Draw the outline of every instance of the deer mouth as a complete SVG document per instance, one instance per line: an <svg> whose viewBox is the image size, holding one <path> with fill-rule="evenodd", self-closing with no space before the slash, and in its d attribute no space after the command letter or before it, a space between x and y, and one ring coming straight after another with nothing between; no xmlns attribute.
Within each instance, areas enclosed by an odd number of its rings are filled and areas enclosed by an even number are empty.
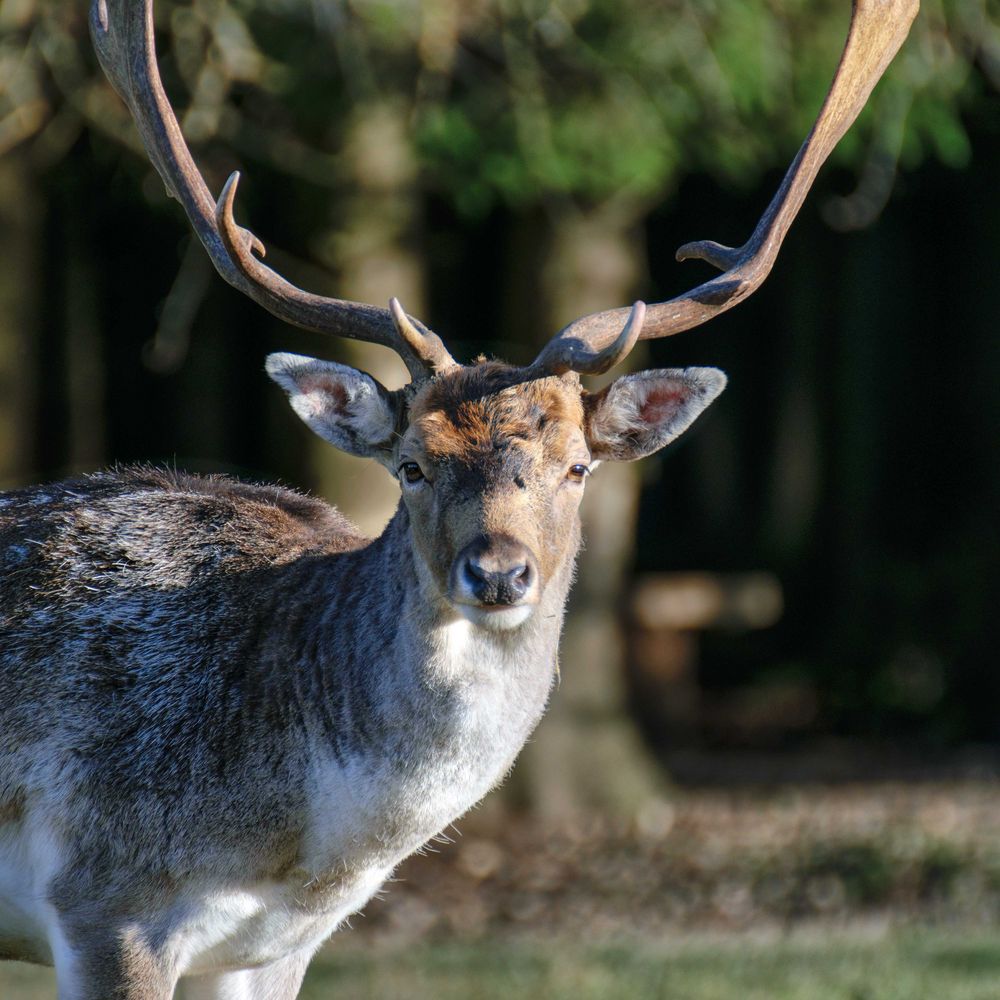
<svg viewBox="0 0 1000 1000"><path fill-rule="evenodd" d="M508 631L519 627L531 617L535 609L535 604L522 603L515 605L494 605L455 603L456 609L465 619L478 626L491 631Z"/></svg>

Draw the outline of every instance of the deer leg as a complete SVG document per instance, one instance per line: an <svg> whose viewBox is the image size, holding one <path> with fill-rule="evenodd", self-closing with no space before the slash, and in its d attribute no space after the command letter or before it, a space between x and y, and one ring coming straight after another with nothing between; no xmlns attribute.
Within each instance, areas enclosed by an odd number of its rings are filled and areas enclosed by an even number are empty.
<svg viewBox="0 0 1000 1000"><path fill-rule="evenodd" d="M59 1000L171 1000L177 977L169 962L155 952L133 928L116 928L95 916L92 925L87 927L63 925L53 941L53 952Z"/></svg>
<svg viewBox="0 0 1000 1000"><path fill-rule="evenodd" d="M294 1000L297 996L313 951L306 949L259 968L226 973L201 975L182 980L179 992L180 1000Z"/></svg>

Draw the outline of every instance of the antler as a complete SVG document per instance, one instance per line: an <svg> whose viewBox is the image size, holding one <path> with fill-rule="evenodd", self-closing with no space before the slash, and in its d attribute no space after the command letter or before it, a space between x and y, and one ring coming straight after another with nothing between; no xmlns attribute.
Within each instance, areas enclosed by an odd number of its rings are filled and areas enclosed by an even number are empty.
<svg viewBox="0 0 1000 1000"><path fill-rule="evenodd" d="M709 241L687 243L676 252L677 260L700 258L726 272L678 297L648 306L642 330L632 330L637 320L636 306L592 314L569 323L549 342L529 369L534 372L557 374L569 369L592 374L606 371L625 356L621 349L626 339L653 339L672 335L694 327L727 310L752 294L769 274L783 240L824 161L859 114L873 88L901 46L918 11L919 0L854 0L850 26L841 60L817 120L749 240L737 250Z"/></svg>
<svg viewBox="0 0 1000 1000"><path fill-rule="evenodd" d="M193 160L161 82L156 59L152 0L94 0L90 19L93 41L103 69L131 112L148 155L171 195L181 202L194 229L222 278L282 320L309 330L375 343L394 349L400 355L414 380L456 365L440 338L417 320L407 316L394 299L391 311L371 305L319 296L297 288L260 261L266 250L258 238L235 222L233 207L239 174L231 175L216 203Z"/></svg>

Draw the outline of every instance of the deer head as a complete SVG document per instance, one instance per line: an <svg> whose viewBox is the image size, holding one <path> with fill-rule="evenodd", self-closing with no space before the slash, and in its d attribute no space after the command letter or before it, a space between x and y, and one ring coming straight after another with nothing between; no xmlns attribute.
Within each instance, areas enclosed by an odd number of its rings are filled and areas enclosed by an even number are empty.
<svg viewBox="0 0 1000 1000"><path fill-rule="evenodd" d="M583 390L577 372L528 378L524 370L497 362L448 366L443 372L391 393L367 375L341 365L288 354L270 355L266 371L288 392L295 412L320 436L351 454L375 458L399 479L420 569L428 575L429 593L444 595L459 613L479 624L499 629L522 624L550 581L577 550L576 514L588 475L601 459L631 460L654 452L680 434L725 386L725 377L716 369L650 371L622 377L597 394Z"/></svg>
<svg viewBox="0 0 1000 1000"><path fill-rule="evenodd" d="M550 341L531 365L521 368L493 362L463 367L451 357L440 338L392 300L388 309L314 295L293 286L263 263L264 244L234 220L234 203L240 175L233 173L215 202L195 165L162 87L156 63L151 0L96 0L90 23L103 68L133 114L150 157L172 195L180 201L221 276L277 316L303 328L382 344L397 350L413 378L409 385L391 393L366 374L337 364L286 354L271 355L266 370L289 394L294 411L321 437L349 453L374 458L398 477L413 536L418 568L430 588L472 621L496 628L512 628L527 619L550 579L567 565L576 546L576 513L587 475L600 460L632 460L652 453L677 437L724 388L725 376L713 368L648 371L620 378L599 393L588 393L579 376L604 373L628 354L637 340L668 336L702 323L750 295L769 273L784 237L822 163L854 119L907 34L918 0L855 0L845 51L819 117L746 245L735 250L709 242L688 243L678 251L678 259L701 258L725 273L670 301L598 313L572 322Z"/></svg>

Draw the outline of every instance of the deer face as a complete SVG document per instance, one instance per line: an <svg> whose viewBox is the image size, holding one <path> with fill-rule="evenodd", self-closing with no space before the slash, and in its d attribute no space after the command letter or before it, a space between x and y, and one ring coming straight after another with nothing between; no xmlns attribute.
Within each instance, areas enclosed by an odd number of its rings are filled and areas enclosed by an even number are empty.
<svg viewBox="0 0 1000 1000"><path fill-rule="evenodd" d="M587 478L602 459L630 460L652 453L680 434L724 387L725 377L715 369L651 371L619 378L599 394L585 392L576 373L525 380L524 370L493 362L457 367L407 389L389 393L368 375L334 364L282 353L268 358L267 371L289 394L294 410L321 436L349 453L376 458L398 479L409 518L415 558L433 596L480 627L498 630L515 629L529 619L551 580L566 573L579 545L578 509Z"/></svg>
<svg viewBox="0 0 1000 1000"><path fill-rule="evenodd" d="M416 549L439 590L458 611L473 622L491 628L516 627L530 616L550 580L571 560L577 546L577 512L592 458L583 432L583 405L579 387L557 377L518 383L516 370L498 365L485 364L455 370L427 384L410 405L408 425L395 454L404 503L409 511Z"/></svg>

